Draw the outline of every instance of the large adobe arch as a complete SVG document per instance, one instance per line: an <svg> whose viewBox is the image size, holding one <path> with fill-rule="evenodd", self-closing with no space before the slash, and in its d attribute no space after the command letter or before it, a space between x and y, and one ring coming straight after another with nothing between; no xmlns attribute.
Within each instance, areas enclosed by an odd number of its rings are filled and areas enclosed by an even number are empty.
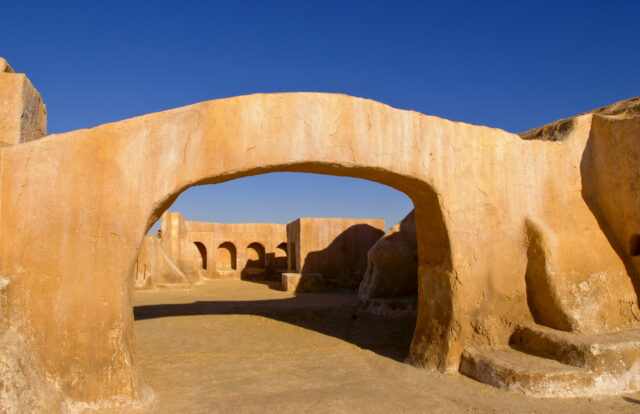
<svg viewBox="0 0 640 414"><path fill-rule="evenodd" d="M562 270L575 264L583 274L605 273L615 301L603 296L600 313L580 319L595 330L621 326L628 321L617 306L635 306L626 289L629 281L619 274L623 267L581 197L579 187L580 173L565 160L579 162L585 143L577 138L563 143L527 142L505 131L459 123L392 108L374 101L334 94L298 93L255 95L211 101L2 148L0 216L0 273L8 279L6 321L25 336L26 343L43 369L65 395L75 400L94 401L141 396L142 380L137 369L131 305L132 276L138 250L145 233L182 191L194 185L218 183L245 176L277 171L296 171L364 178L393 187L411 196L416 212L419 259L419 314L409 359L417 365L444 370L456 370L465 346L506 343L515 324L531 320L525 279L531 233L551 236L549 266ZM583 260L584 243L588 243L596 258Z"/></svg>

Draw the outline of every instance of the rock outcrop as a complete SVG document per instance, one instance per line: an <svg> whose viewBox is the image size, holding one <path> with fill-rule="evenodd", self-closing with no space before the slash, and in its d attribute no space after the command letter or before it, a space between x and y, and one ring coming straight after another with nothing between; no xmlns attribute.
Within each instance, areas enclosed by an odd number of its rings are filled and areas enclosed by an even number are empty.
<svg viewBox="0 0 640 414"><path fill-rule="evenodd" d="M376 314L389 315L415 311L417 302L418 288L418 254L416 234L415 212L412 210L400 223L390 228L388 232L370 249L367 256L368 260L366 272L358 291L358 301L360 307Z"/></svg>
<svg viewBox="0 0 640 414"><path fill-rule="evenodd" d="M617 102L610 105L598 108L585 113L568 118L558 120L546 125L545 125L517 134L521 137L526 140L562 141L568 137L570 132L576 127L575 123L579 117L586 115L594 115L605 116L617 119L628 119L640 117L640 96Z"/></svg>

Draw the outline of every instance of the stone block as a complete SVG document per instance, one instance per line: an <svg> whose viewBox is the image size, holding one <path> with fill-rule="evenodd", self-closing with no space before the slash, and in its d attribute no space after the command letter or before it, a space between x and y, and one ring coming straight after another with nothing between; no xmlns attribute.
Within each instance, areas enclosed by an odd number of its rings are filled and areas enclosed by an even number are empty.
<svg viewBox="0 0 640 414"><path fill-rule="evenodd" d="M3 58L0 64L0 146L13 145L31 141L44 137L46 133L46 108L39 94L24 74L17 74L2 70L3 63L7 65Z"/></svg>

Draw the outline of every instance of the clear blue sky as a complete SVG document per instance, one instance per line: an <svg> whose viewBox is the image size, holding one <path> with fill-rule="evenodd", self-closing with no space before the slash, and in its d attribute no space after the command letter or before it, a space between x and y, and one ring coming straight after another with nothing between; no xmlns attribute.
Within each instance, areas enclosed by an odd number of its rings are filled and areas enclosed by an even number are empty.
<svg viewBox="0 0 640 414"><path fill-rule="evenodd" d="M124 2L11 1L0 7L0 52L18 72L26 72L48 105L49 133L68 131L207 100L259 92L305 91L336 92L373 99L390 105L455 120L496 127L517 132L640 94L640 1L414 1L344 1ZM190 219L230 222L255 221L285 222L299 216L381 217L393 225L411 209L411 202L402 194L378 184L344 178L291 174L275 174L236 180L229 183L187 190L171 209L181 211Z"/></svg>

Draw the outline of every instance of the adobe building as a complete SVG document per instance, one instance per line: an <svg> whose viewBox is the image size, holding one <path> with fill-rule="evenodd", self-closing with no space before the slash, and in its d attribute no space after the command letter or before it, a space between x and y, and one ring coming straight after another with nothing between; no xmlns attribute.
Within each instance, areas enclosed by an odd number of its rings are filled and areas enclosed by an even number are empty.
<svg viewBox="0 0 640 414"><path fill-rule="evenodd" d="M260 276L279 276L283 273L289 274L288 281L302 274L316 279L313 289L288 283L288 290L315 290L327 286L356 289L363 277L367 266L367 252L384 233L384 219L300 218L288 224L256 223L230 224L186 221L182 215L176 212L165 212L162 216L160 234L144 236L134 273L136 289L173 288L188 288L206 279L249 279Z"/></svg>
<svg viewBox="0 0 640 414"><path fill-rule="evenodd" d="M285 271L287 266L287 247L286 228L284 224L262 223L246 223L230 224L186 221L186 238L197 246L202 256L204 275L206 279L240 278L260 274L273 270Z"/></svg>
<svg viewBox="0 0 640 414"><path fill-rule="evenodd" d="M286 270L287 255L286 228L284 224L254 223L228 224L196 222L186 221L182 215L176 212L167 212L162 215L161 228L157 235L145 235L135 269L135 284L137 289L170 288L187 288L206 279L237 279L263 274L270 270Z"/></svg>
<svg viewBox="0 0 640 414"><path fill-rule="evenodd" d="M167 212L162 215L161 228L161 236L144 236L136 264L134 274L135 285L137 289L170 288L187 288L202 281L204 274L203 258L199 249L194 243L188 241L185 219L178 213Z"/></svg>
<svg viewBox="0 0 640 414"><path fill-rule="evenodd" d="M286 225L287 239L290 250L288 272L292 273L309 274L321 274L325 284L329 286L351 289L357 289L364 276L367 265L367 253L380 237L384 235L385 221L380 219L309 218L300 218Z"/></svg>

